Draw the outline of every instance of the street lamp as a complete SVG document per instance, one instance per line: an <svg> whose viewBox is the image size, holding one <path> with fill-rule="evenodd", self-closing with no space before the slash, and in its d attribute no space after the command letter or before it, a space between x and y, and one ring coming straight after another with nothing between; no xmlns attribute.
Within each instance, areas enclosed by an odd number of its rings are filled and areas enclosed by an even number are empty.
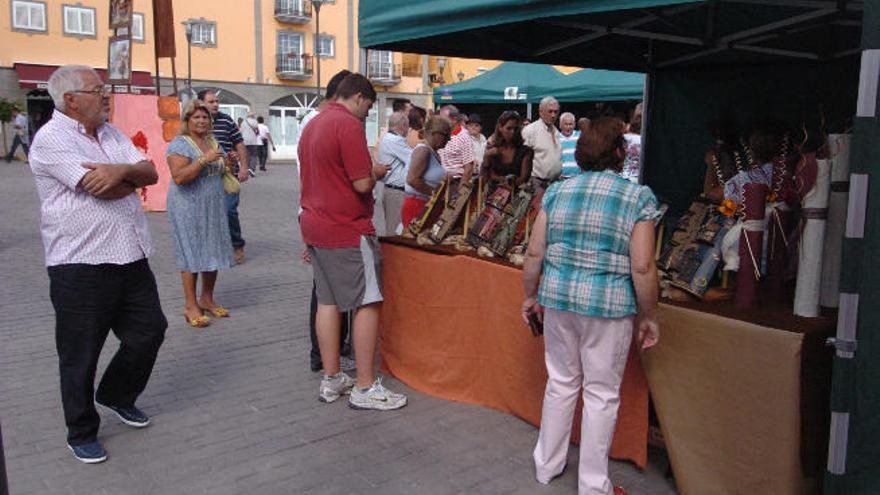
<svg viewBox="0 0 880 495"><path fill-rule="evenodd" d="M440 57L437 59L437 63L439 71L439 84L441 85L445 84L444 71L445 67L447 63L447 57Z"/></svg>
<svg viewBox="0 0 880 495"><path fill-rule="evenodd" d="M311 0L315 11L315 20L316 22L314 48L316 63L316 90L317 98L321 99L321 66L320 43L320 26L319 22L320 18L320 9L325 0Z"/></svg>
<svg viewBox="0 0 880 495"><path fill-rule="evenodd" d="M183 23L185 27L185 34L187 42L188 49L187 53L188 63L187 92L187 97L191 99L192 93L192 70L191 61L192 45L193 23L192 21L184 21Z"/></svg>

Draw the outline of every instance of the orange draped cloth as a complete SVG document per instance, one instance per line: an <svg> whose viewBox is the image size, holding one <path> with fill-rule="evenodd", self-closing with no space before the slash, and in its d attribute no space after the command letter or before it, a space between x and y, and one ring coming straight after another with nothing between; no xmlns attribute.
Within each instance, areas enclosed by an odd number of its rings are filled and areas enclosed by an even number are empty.
<svg viewBox="0 0 880 495"><path fill-rule="evenodd" d="M516 416L536 426L540 424L543 395L547 376L544 360L543 337L534 337L519 316L523 295L521 270L465 255L440 255L408 247L383 243L385 303L383 304L381 346L382 370L417 390L440 398L485 406ZM643 468L647 461L648 417L648 388L638 351L632 346L623 379L617 425L610 453L611 458L631 461ZM572 442L578 443L580 435L580 400L573 427Z"/></svg>

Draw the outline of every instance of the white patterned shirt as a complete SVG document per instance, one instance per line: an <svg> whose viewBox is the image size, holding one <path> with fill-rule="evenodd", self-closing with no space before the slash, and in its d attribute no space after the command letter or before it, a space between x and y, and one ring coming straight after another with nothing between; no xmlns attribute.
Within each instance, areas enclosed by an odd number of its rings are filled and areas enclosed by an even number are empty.
<svg viewBox="0 0 880 495"><path fill-rule="evenodd" d="M546 124L543 120L539 119L523 128L522 135L525 145L530 147L534 151L532 177L547 180L554 180L560 176L562 168L562 146L556 135L558 131L555 126Z"/></svg>
<svg viewBox="0 0 880 495"><path fill-rule="evenodd" d="M109 124L100 125L97 130L97 140L89 135L79 122L56 110L52 118L36 133L29 158L41 203L41 229L47 266L66 264L127 264L152 255L152 244L139 197L133 193L117 200L104 200L91 195L80 186L81 179L90 170L83 167L84 163L133 164L143 161L145 157L135 148L130 139Z"/></svg>

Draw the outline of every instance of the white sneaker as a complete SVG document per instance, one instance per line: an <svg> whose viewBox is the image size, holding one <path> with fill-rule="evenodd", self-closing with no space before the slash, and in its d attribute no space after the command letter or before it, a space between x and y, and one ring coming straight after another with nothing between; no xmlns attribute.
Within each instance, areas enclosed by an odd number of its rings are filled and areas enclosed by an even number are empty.
<svg viewBox="0 0 880 495"><path fill-rule="evenodd" d="M366 390L361 390L357 387L352 388L349 400L349 405L352 409L367 410L394 410L406 406L407 402L406 396L392 392L384 387L381 383L381 378L377 378L375 382Z"/></svg>
<svg viewBox="0 0 880 495"><path fill-rule="evenodd" d="M342 371L331 377L325 375L322 379L319 389L319 401L327 403L331 403L340 398L340 396L350 393L355 384L355 380Z"/></svg>

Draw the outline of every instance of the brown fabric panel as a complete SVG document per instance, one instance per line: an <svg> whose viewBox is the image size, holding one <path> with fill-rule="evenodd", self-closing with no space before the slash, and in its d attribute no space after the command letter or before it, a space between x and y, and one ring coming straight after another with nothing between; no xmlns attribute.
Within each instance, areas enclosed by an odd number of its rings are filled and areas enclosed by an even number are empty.
<svg viewBox="0 0 880 495"><path fill-rule="evenodd" d="M714 494L749 493L800 494L805 488L800 461L801 434L800 393L802 334L773 329L711 314L663 304L661 308L661 342L643 357L648 380L678 487L683 494Z"/></svg>
<svg viewBox="0 0 880 495"><path fill-rule="evenodd" d="M415 389L441 398L490 407L516 416L536 426L540 421L543 392L547 377L543 354L543 338L535 338L520 318L519 309L522 302L522 270L466 256L443 256L417 249L383 243L385 302L383 306L381 348L383 371L393 375ZM648 389L637 351L632 348L623 381L618 422L611 450L611 458L630 460L643 468L647 461L647 417ZM572 439L576 443L579 437L580 420L577 412Z"/></svg>
<svg viewBox="0 0 880 495"><path fill-rule="evenodd" d="M176 56L175 35L175 28L173 12L172 0L152 0L153 10L155 53L155 58L163 58L168 57L173 58Z"/></svg>

